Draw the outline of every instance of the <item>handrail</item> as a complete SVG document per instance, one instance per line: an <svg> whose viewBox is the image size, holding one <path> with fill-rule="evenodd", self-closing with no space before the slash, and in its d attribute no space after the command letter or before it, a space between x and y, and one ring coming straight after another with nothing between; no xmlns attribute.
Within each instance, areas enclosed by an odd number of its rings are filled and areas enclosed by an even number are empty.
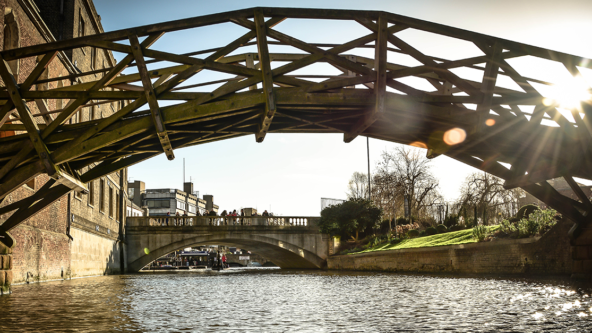
<svg viewBox="0 0 592 333"><path fill-rule="evenodd" d="M126 224L129 226L167 226L169 227L176 226L180 227L185 226L271 226L294 227L307 227L315 224L320 217L284 216L195 216L162 216L157 217L126 217Z"/></svg>

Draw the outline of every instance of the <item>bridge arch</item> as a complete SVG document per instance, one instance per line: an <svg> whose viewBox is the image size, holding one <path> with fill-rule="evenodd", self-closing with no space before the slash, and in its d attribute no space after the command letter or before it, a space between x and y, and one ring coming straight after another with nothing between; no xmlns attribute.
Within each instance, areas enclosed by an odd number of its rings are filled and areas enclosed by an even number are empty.
<svg viewBox="0 0 592 333"><path fill-rule="evenodd" d="M146 227L142 230L129 230L127 237L127 272L136 272L158 258L177 250L192 246L212 244L231 246L248 249L261 255L283 268L313 269L324 268L328 254L329 242L328 237L306 227L291 228L273 227L268 230L255 230L251 227ZM298 228L300 232L293 230ZM149 250L147 255L145 249Z"/></svg>

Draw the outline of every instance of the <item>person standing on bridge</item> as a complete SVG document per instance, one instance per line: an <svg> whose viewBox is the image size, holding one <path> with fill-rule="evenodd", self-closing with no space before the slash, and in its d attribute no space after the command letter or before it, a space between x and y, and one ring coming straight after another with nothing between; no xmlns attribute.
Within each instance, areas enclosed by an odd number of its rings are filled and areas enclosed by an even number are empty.
<svg viewBox="0 0 592 333"><path fill-rule="evenodd" d="M244 225L244 209L241 209L240 212L241 219L240 220L240 224L243 225Z"/></svg>
<svg viewBox="0 0 592 333"><path fill-rule="evenodd" d="M222 268L226 268L226 264L227 258L224 253L222 256Z"/></svg>
<svg viewBox="0 0 592 333"><path fill-rule="evenodd" d="M166 224L168 227L169 223L170 212L167 212Z"/></svg>

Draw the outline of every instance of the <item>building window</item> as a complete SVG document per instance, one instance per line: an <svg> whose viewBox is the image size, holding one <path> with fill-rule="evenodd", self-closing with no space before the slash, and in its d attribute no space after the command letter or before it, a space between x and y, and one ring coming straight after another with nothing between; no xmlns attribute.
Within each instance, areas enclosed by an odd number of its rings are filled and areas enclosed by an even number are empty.
<svg viewBox="0 0 592 333"><path fill-rule="evenodd" d="M189 204L188 207L189 213L194 213L195 215L196 211L196 206Z"/></svg>
<svg viewBox="0 0 592 333"><path fill-rule="evenodd" d="M150 208L170 208L170 202L167 198L167 200L147 200L147 206Z"/></svg>
<svg viewBox="0 0 592 333"><path fill-rule="evenodd" d="M119 221L120 221L121 217L120 210L119 193L116 193L115 196L115 205L116 213L115 211L116 220Z"/></svg>
<svg viewBox="0 0 592 333"><path fill-rule="evenodd" d="M94 192L95 194L94 187L94 181L91 181L88 185L89 190L88 203L90 205L94 206L95 201L95 197Z"/></svg>
<svg viewBox="0 0 592 333"><path fill-rule="evenodd" d="M103 212L105 211L104 202L104 191L105 183L104 179L101 179L100 181L99 194L99 209L102 213Z"/></svg>
<svg viewBox="0 0 592 333"><path fill-rule="evenodd" d="M135 189L133 188L128 188L128 196L130 200L133 200L134 199Z"/></svg>
<svg viewBox="0 0 592 333"><path fill-rule="evenodd" d="M177 208L181 210L185 210L185 204L186 206L185 202L179 201L177 201Z"/></svg>
<svg viewBox="0 0 592 333"><path fill-rule="evenodd" d="M114 203L113 188L111 187L109 187L109 203L108 201L109 209L109 215L110 217L114 217Z"/></svg>
<svg viewBox="0 0 592 333"><path fill-rule="evenodd" d="M82 11L83 10L79 9L79 18L78 33L78 37L83 37L85 34L85 23L82 15Z"/></svg>
<svg viewBox="0 0 592 333"><path fill-rule="evenodd" d="M97 67L96 62L97 64L97 49L94 47L92 47L91 50L91 54L90 65L92 70L96 69Z"/></svg>

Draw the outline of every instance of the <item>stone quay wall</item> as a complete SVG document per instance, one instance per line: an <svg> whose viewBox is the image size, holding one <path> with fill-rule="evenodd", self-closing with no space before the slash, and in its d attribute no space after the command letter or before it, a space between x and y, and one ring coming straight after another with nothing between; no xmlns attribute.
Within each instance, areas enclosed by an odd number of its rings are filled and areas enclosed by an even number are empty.
<svg viewBox="0 0 592 333"><path fill-rule="evenodd" d="M12 271L12 250L1 243L0 244L0 296L10 293L10 286L12 283L13 278Z"/></svg>
<svg viewBox="0 0 592 333"><path fill-rule="evenodd" d="M336 255L328 258L328 269L339 270L390 271L395 272L440 273L483 274L528 274L551 275L571 275L573 270L572 249L567 233L573 223L565 220L559 223L552 229L541 237L523 239L499 240L492 242L410 249L390 250L351 255Z"/></svg>

